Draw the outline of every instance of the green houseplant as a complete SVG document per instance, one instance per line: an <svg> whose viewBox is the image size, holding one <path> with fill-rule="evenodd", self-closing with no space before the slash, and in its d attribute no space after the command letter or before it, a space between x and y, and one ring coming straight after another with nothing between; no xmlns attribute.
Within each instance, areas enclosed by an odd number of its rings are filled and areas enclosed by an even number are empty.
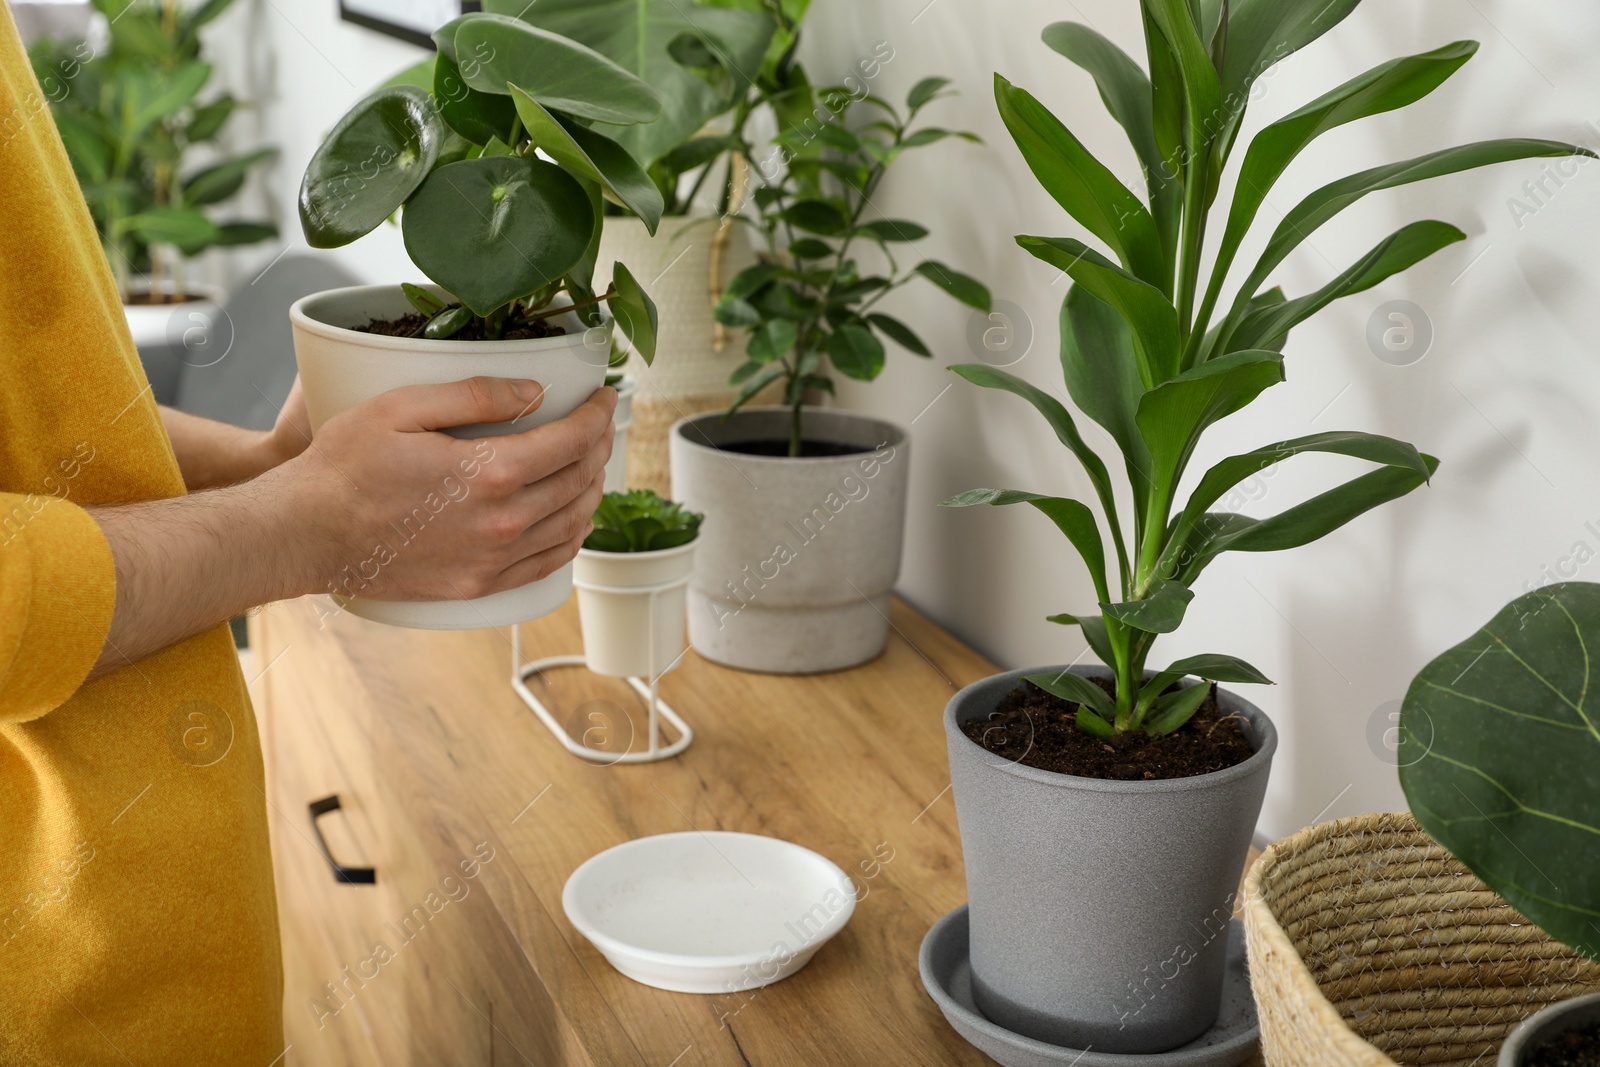
<svg viewBox="0 0 1600 1067"><path fill-rule="evenodd" d="M181 361L180 337L216 292L186 277L185 262L211 248L244 246L277 237L277 227L266 221L213 219L213 213L238 193L251 173L276 154L267 146L194 164L195 156L217 148L241 102L228 93L206 93L214 68L203 57L201 31L229 8L233 0L211 0L184 10L173 0L94 0L109 24L109 43L96 54L86 42L39 41L29 54L117 281L132 332L158 401L171 402Z"/></svg>
<svg viewBox="0 0 1600 1067"><path fill-rule="evenodd" d="M434 34L439 49L429 90L400 78L360 101L335 125L309 163L300 191L300 216L307 239L315 247L334 247L362 237L398 211L407 253L433 286L366 286L314 294L291 308L298 359L312 425L389 388L484 375L537 379L546 390L538 410L510 424L457 429L465 437L519 430L567 414L603 384L614 352L603 305L646 363L655 355L656 306L626 268L618 264L602 292L593 285L608 197L629 205L653 228L663 208L659 190L625 147L596 128L649 122L661 111L653 88L583 44L505 16L472 12L448 23ZM473 628L534 618L564 603L571 586L570 566L545 580L479 600L417 604L352 600L349 609L368 618L404 625Z"/></svg>
<svg viewBox="0 0 1600 1067"><path fill-rule="evenodd" d="M735 390L726 412L689 417L678 424L671 439L673 486L680 499L712 516L714 527L698 554L689 594L691 639L699 653L725 665L764 671L805 672L840 669L877 657L887 642L889 593L898 574L908 471L908 438L904 429L879 419L806 406L807 397L834 391L832 372L872 382L886 367L886 340L925 358L933 353L913 329L878 306L887 295L918 278L931 282L964 303L987 311L991 296L981 283L938 262L905 253L928 229L908 219L881 217L874 207L885 173L907 153L962 134L917 123L923 109L945 93L946 78L926 78L911 88L902 108L848 85L795 91L795 97L821 105L789 111L789 95L774 103L788 116L776 139L783 169L766 177L751 197L763 249L760 261L733 277L715 311L719 322L749 329L744 360L728 381ZM774 382L782 386L782 407L746 406ZM750 167L756 170L755 146L747 146Z"/></svg>
<svg viewBox="0 0 1600 1067"><path fill-rule="evenodd" d="M1470 637L1438 656L1418 673L1403 700L1397 756L1400 780L1417 823L1544 932L1600 962L1600 854L1594 843L1600 832L1600 710L1591 694L1591 662L1600 643L1600 585L1569 581L1534 590L1513 600ZM1570 1000L1524 1025L1502 1050L1501 1067L1538 1063L1538 1049L1571 1029L1589 1028L1589 1049L1600 1044L1600 994Z"/></svg>
<svg viewBox="0 0 1600 1067"><path fill-rule="evenodd" d="M1496 162L1585 151L1554 141L1511 139L1448 148L1338 178L1290 207L1231 296L1229 273L1271 187L1306 145L1328 129L1406 106L1433 91L1471 57L1477 45L1467 41L1379 64L1237 143L1251 86L1264 70L1322 35L1356 7L1357 0L1303 6L1272 0L1142 0L1146 67L1086 26L1061 22L1044 30L1044 42L1093 75L1107 108L1127 134L1146 176L1145 196L1128 189L1057 119L1024 90L996 75L998 110L1023 157L1046 190L1105 250L1070 237L1019 236L1020 246L1072 278L1061 312L1061 363L1067 392L1081 412L1104 427L1121 453L1131 514L1120 511L1113 476L1060 400L1012 374L983 364L952 368L973 383L1017 394L1040 412L1093 485L1100 514L1081 501L1024 491L981 489L947 500L951 506L1033 504L1061 529L1087 566L1100 609L1052 617L1078 628L1109 670L1059 667L1003 674L962 691L947 708L945 722L969 885L970 950L977 1001L989 1017L1015 1031L1068 1047L1152 1053L1195 1039L1217 1018L1227 937L1194 938L1225 916L1266 785L1276 734L1260 710L1207 684L1180 685L1188 674L1212 681L1265 682L1263 673L1229 654L1195 655L1147 673L1146 659L1156 637L1179 627L1199 573L1223 551L1272 551L1304 545L1426 482L1437 462L1398 440L1350 430L1272 443L1214 464L1183 500L1176 491L1206 429L1284 379L1283 345L1290 330L1333 300L1371 287L1465 236L1447 222L1425 221L1403 226L1318 290L1292 299L1267 284L1272 272L1309 234L1368 193ZM1376 468L1265 520L1209 509L1230 487L1266 467L1309 451L1354 457ZM1158 996L1143 996L1139 967L1168 957L1174 944L1185 947L1183 965L1160 977ZM1228 170L1237 176L1224 220L1210 219ZM1080 770L1101 749L1114 753L1120 769Z"/></svg>
<svg viewBox="0 0 1600 1067"><path fill-rule="evenodd" d="M590 670L604 675L655 679L681 659L685 644L685 590L703 517L647 489L606 493L593 519L594 526L578 556L575 573L586 663Z"/></svg>

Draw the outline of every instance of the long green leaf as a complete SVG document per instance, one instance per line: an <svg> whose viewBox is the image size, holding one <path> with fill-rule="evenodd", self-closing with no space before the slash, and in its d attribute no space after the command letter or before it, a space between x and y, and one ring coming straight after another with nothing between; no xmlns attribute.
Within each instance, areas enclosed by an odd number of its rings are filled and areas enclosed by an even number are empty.
<svg viewBox="0 0 1600 1067"><path fill-rule="evenodd" d="M1180 221L1181 189L1163 159L1155 137L1152 110L1152 91L1149 78L1132 58L1097 31L1075 22L1057 22L1046 27L1041 35L1045 44L1093 76L1103 103L1127 135L1141 163L1151 196L1151 210L1165 255L1162 289L1170 284Z"/></svg>
<svg viewBox="0 0 1600 1067"><path fill-rule="evenodd" d="M1272 351L1243 351L1222 357L1185 372L1142 396L1135 417L1150 454L1152 479L1158 498L1168 500L1203 432L1212 424L1250 403L1265 389L1284 380L1283 355Z"/></svg>
<svg viewBox="0 0 1600 1067"><path fill-rule="evenodd" d="M1066 388L1077 407L1111 434L1123 455L1137 510L1142 513L1149 488L1150 470L1149 454L1134 417L1143 391L1130 328L1112 307L1075 283L1064 298L1060 314L1061 360Z"/></svg>
<svg viewBox="0 0 1600 1067"><path fill-rule="evenodd" d="M1076 500L1015 490L974 489L942 501L942 506L960 507L984 504L999 506L1021 503L1029 503L1051 520L1070 541L1083 559L1091 574L1099 600L1109 600L1104 545L1093 512L1084 504Z"/></svg>
<svg viewBox="0 0 1600 1067"><path fill-rule="evenodd" d="M454 57L468 86L481 91L508 96L513 84L550 109L586 119L623 125L649 122L661 115L661 102L649 85L605 56L581 43L507 16L477 13L463 16L454 30Z"/></svg>
<svg viewBox="0 0 1600 1067"><path fill-rule="evenodd" d="M996 72L994 76L996 101L1001 118L1038 181L1068 214L1107 244L1130 273L1157 287L1161 286L1165 261L1161 237L1147 208L1052 114L1025 90L1017 88Z"/></svg>
<svg viewBox="0 0 1600 1067"><path fill-rule="evenodd" d="M1103 717L1110 717L1114 710L1110 696L1092 681L1067 671L1054 674L1046 673L1027 676L1025 680L1062 699L1085 705Z"/></svg>
<svg viewBox="0 0 1600 1067"><path fill-rule="evenodd" d="M661 191L646 172L620 144L573 121L552 113L521 88L512 84L511 95L516 111L534 144L567 169L597 183L642 221L650 234L654 234L664 207Z"/></svg>
<svg viewBox="0 0 1600 1067"><path fill-rule="evenodd" d="M1319 38L1343 20L1361 0L1318 0L1308 3L1279 0L1232 0L1227 18L1227 49L1221 80L1223 103L1230 117L1230 128L1234 127L1248 104L1250 91L1255 81L1280 61Z"/></svg>
<svg viewBox="0 0 1600 1067"><path fill-rule="evenodd" d="M252 167L276 155L276 148L265 148L242 156L234 157L198 171L183 182L183 198L187 205L208 205L222 201L238 192Z"/></svg>
<svg viewBox="0 0 1600 1067"><path fill-rule="evenodd" d="M1432 51L1388 61L1350 80L1262 130L1250 143L1239 176L1210 284L1212 301L1258 212L1279 177L1302 150L1321 134L1346 123L1405 107L1433 91L1472 57L1478 47L1475 41L1459 41Z"/></svg>
<svg viewBox="0 0 1600 1067"><path fill-rule="evenodd" d="M1159 577L1153 580L1145 597L1141 599L1116 603L1102 603L1100 607L1106 616L1139 630L1151 633L1167 633L1176 630L1182 622L1188 603L1193 599L1193 592L1182 581Z"/></svg>
<svg viewBox="0 0 1600 1067"><path fill-rule="evenodd" d="M1158 736L1172 733L1186 723L1199 709L1210 694L1211 686L1203 682L1157 697L1151 706L1149 717L1140 724L1146 733Z"/></svg>
<svg viewBox="0 0 1600 1067"><path fill-rule="evenodd" d="M1017 243L1036 257L1061 269L1101 300L1115 308L1131 328L1142 382L1147 390L1178 374L1179 336L1176 310L1160 289L1132 275L1080 241L1072 238L1053 238L1021 235L1016 238Z"/></svg>
<svg viewBox="0 0 1600 1067"><path fill-rule="evenodd" d="M1116 661L1116 652L1111 642L1104 617L1100 615L1086 616L1078 616L1064 613L1046 617L1046 621L1063 625L1075 625L1080 627L1086 642L1101 662L1108 666L1113 666Z"/></svg>
<svg viewBox="0 0 1600 1067"><path fill-rule="evenodd" d="M618 324L633 344L647 366L653 364L659 327L659 318L656 306L625 264L619 261L613 266L613 286L617 292L606 301Z"/></svg>
<svg viewBox="0 0 1600 1067"><path fill-rule="evenodd" d="M1284 337L1290 329L1336 299L1364 291L1449 245L1464 240L1466 235L1454 226L1434 220L1422 220L1403 227L1385 239L1326 285L1306 296L1262 307L1246 315L1232 334L1223 340L1223 352L1245 348L1263 348Z"/></svg>
<svg viewBox="0 0 1600 1067"><path fill-rule="evenodd" d="M1220 79L1211 62L1207 45L1201 38L1187 0L1141 0L1141 4L1167 43L1176 62L1181 78L1184 102L1185 144L1192 159L1208 151L1211 140L1222 127Z"/></svg>

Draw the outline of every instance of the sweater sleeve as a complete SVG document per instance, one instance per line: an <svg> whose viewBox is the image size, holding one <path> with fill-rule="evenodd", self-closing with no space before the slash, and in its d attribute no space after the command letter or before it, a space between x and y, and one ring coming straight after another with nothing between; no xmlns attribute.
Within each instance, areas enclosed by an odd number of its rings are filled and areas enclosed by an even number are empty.
<svg viewBox="0 0 1600 1067"><path fill-rule="evenodd" d="M100 528L83 508L53 496L0 493L0 722L20 722L38 718L64 703L80 688L99 655L109 631L115 604L115 571L111 550Z"/></svg>

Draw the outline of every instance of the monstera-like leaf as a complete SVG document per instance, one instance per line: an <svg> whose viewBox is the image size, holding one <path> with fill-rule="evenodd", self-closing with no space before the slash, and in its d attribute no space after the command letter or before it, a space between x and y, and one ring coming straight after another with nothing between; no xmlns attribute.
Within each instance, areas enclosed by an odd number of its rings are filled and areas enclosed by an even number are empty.
<svg viewBox="0 0 1600 1067"><path fill-rule="evenodd" d="M1412 683L1402 706L1398 752L1401 782L1418 823L1486 882L1550 935L1593 958L1600 959L1600 681L1594 674L1600 654L1600 584L1563 583L1536 590L1511 602L1474 635L1428 664Z"/></svg>
<svg viewBox="0 0 1600 1067"><path fill-rule="evenodd" d="M593 129L621 143L642 164L649 164L689 139L710 119L727 110L734 102L678 59L690 50L724 68L740 94L761 74L764 55L776 29L773 20L764 13L701 5L690 0L540 0L535 5L522 0L487 0L485 11L515 16L535 26L589 46L646 82L661 99L661 115L657 120L633 126L598 123Z"/></svg>

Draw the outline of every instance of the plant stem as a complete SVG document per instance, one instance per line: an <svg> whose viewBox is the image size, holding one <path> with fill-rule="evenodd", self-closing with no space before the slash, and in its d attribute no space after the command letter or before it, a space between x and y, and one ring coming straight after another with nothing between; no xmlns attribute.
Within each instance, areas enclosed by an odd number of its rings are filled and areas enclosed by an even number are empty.
<svg viewBox="0 0 1600 1067"><path fill-rule="evenodd" d="M616 289L612 285L605 293L560 307L546 309L536 312L525 312L522 317L524 321L534 321L557 316L563 313L583 307L595 305L616 295Z"/></svg>

